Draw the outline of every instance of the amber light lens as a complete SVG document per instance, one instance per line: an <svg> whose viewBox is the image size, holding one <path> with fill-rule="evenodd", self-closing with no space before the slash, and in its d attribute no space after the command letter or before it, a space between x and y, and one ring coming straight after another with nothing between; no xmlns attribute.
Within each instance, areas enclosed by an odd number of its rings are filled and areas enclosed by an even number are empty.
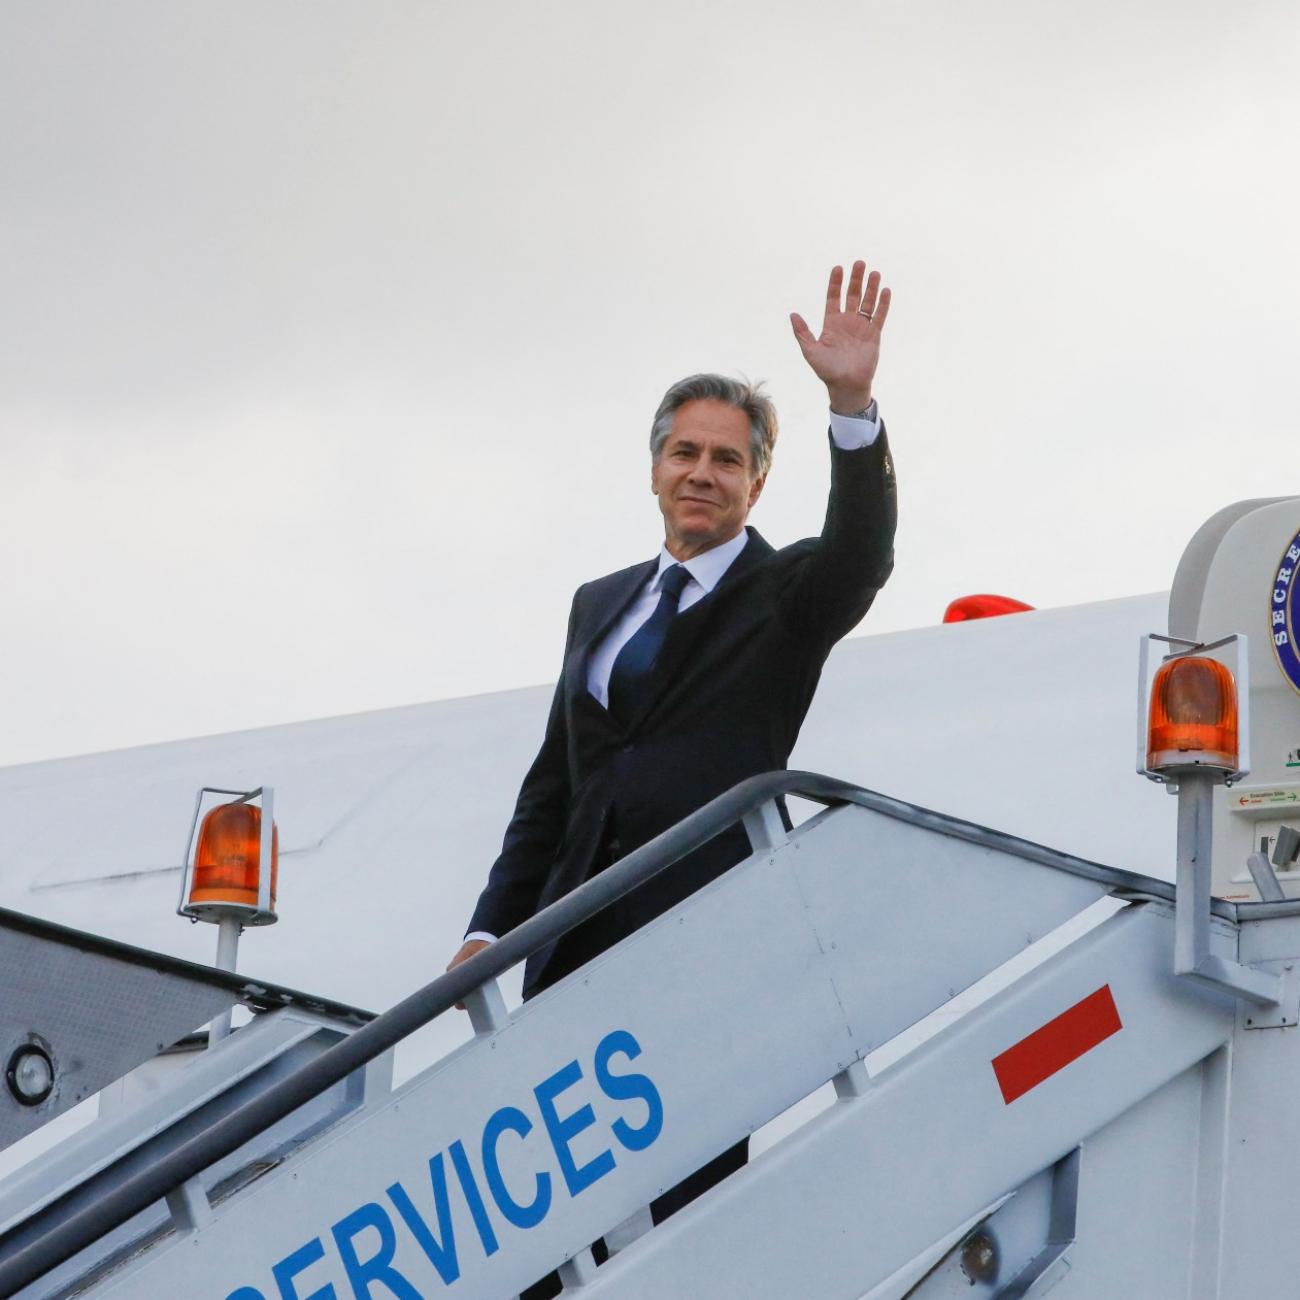
<svg viewBox="0 0 1300 1300"><path fill-rule="evenodd" d="M1158 670L1151 693L1147 769L1158 771L1199 766L1235 772L1239 765L1236 684L1228 668L1215 660L1197 656L1187 656L1167 662Z"/></svg>
<svg viewBox="0 0 1300 1300"><path fill-rule="evenodd" d="M200 829L189 901L191 905L230 903L256 908L258 901L260 845L262 812L260 808L246 803L219 805L207 814ZM270 896L271 910L275 908L278 871L278 828L273 825Z"/></svg>

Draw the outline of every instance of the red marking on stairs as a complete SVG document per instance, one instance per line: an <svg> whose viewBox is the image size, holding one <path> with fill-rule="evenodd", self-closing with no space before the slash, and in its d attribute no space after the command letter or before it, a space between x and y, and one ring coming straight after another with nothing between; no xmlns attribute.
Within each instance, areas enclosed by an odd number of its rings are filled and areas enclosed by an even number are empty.
<svg viewBox="0 0 1300 1300"><path fill-rule="evenodd" d="M1120 1030L1123 1026L1108 984L1103 986L993 1059L992 1065L1006 1104L1011 1103Z"/></svg>

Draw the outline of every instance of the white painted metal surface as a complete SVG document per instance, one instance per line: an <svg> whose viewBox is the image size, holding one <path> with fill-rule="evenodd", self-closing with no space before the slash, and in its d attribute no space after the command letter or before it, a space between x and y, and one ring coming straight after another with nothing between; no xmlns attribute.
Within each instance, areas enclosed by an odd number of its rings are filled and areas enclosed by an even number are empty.
<svg viewBox="0 0 1300 1300"><path fill-rule="evenodd" d="M162 1247L105 1295L137 1295L172 1274L178 1253L234 1293L241 1284L275 1295L274 1268L303 1248L301 1295L330 1282L345 1296L352 1228L365 1258L394 1232L393 1267L423 1295L443 1284L403 1218L404 1191L440 1240L429 1160L444 1180L460 1295L509 1295L574 1254L709 1158L771 1118L1103 894L1101 886L848 807L818 818L657 922L399 1091L377 1115L347 1126L265 1177L217 1215L195 1242ZM502 1108L515 1108L528 1127L491 1140L507 1193L493 1197L483 1144ZM1009 904L977 927L968 918L989 890ZM510 1223L506 1195L526 1206L543 1197L531 1227ZM600 1072L645 1075L641 1093L622 1093ZM476 1227L475 1192L481 1196L490 1234ZM560 1082L547 1126L547 1080Z"/></svg>
<svg viewBox="0 0 1300 1300"><path fill-rule="evenodd" d="M710 1277L714 1296L813 1296L854 1300L976 1213L1027 1182L1082 1142L1085 1184L1090 1136L1226 1043L1232 1033L1232 1008L1172 977L1172 918L1150 904L1122 912L880 1077L866 1097L837 1105L614 1260L590 1295L625 1300L692 1294L692 1279ZM1105 984L1112 992L1124 1028L1009 1105L1001 1095L990 1063L1008 1048ZM1140 1219L1114 1239L1075 1295L1184 1297L1191 1227L1153 1239ZM992 1285L975 1291L966 1280L965 1295L997 1295L1040 1248L1039 1240L1019 1258L1006 1258ZM1133 1256L1154 1251L1153 1289L1131 1290Z"/></svg>
<svg viewBox="0 0 1300 1300"><path fill-rule="evenodd" d="M398 1182L437 1233L429 1160L441 1166L455 1239L459 1295L509 1295L574 1253L705 1161L808 1093L1102 894L1100 886L854 809L842 809L806 825L788 843L756 858L520 1011L500 1030L475 1041L401 1090L375 1117L352 1123L266 1176L218 1214L197 1240L161 1248L105 1295L145 1295L183 1261L207 1269L231 1292L244 1284L274 1295L273 1265L320 1238L322 1261L303 1268L302 1295L328 1281L346 1287L346 1268L330 1230L362 1206L381 1205L377 1241L388 1224L403 1240L395 1267L423 1292L438 1286L437 1273L399 1217ZM522 1205L536 1199L539 1175L547 1180L547 1210L535 1227L512 1226L492 1201L481 1148L492 1117L511 1106L528 1118L529 1134L506 1133L498 1143L504 1184ZM636 1096L617 1101L599 1081L598 1056L613 1034L612 1074L644 1073L663 1109L662 1132L637 1150L637 1135L651 1126L651 1105ZM568 1178L563 1173L562 1142L547 1134L537 1090L560 1073L555 1112L575 1126ZM491 1222L491 1239L477 1230L458 1159L467 1161ZM965 920L987 890L1012 902L999 917L973 928ZM589 1126L572 1120L592 1107Z"/></svg>
<svg viewBox="0 0 1300 1300"><path fill-rule="evenodd" d="M480 1036L382 1102L339 1124L194 1220L176 1196L182 1232L122 1264L85 1293L114 1299L173 1294L179 1277L210 1277L219 1300L365 1300L372 1295L505 1297L631 1218L658 1192L828 1078L836 1079L837 1103L664 1225L634 1237L603 1267L564 1270L581 1293L596 1296L914 1297L1133 1294L1230 1300L1291 1294L1286 1252L1236 1248L1261 1233L1227 1230L1289 1172L1294 1124L1279 1126L1257 1090L1226 1087L1249 1063L1275 1084L1300 1077L1297 1030L1255 1030L1230 998L1174 974L1174 915L1168 902L1132 902L899 1059L886 1061L897 1033L1097 899L1099 884L849 806L817 817L510 1017L489 993L478 1010ZM1300 944L1300 915L1237 924L1215 921L1226 953L1276 969ZM1104 994L1115 1022L1064 1048L1037 1040ZM901 868L912 886L890 897L885 885Z"/></svg>

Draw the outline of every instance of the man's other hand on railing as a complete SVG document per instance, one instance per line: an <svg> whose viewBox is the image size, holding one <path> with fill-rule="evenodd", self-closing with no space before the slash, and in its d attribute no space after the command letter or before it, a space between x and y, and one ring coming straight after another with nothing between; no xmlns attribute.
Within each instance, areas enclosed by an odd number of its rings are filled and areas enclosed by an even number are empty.
<svg viewBox="0 0 1300 1300"><path fill-rule="evenodd" d="M489 942L482 939L467 939L448 965L446 969L449 972L490 945ZM465 1010L464 1002L457 1002L456 1009Z"/></svg>

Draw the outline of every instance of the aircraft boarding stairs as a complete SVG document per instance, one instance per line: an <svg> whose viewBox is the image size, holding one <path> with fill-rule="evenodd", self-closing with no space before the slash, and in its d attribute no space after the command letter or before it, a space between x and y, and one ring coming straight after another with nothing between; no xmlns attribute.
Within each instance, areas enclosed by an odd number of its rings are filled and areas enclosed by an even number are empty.
<svg viewBox="0 0 1300 1300"><path fill-rule="evenodd" d="M1215 903L1202 928L1215 952L1285 972L1287 996L1271 1007L1174 975L1175 889L807 773L780 773L747 781L389 1012L360 1027L293 1005L268 1012L200 1056L148 1100L91 1125L0 1188L0 1296L129 1300L415 1300L431 1296L508 1297L559 1265L568 1295L633 1298L1039 1296L1256 1298L1300 1294L1289 1252L1300 1103L1290 955L1300 950L1300 905ZM560 984L507 1015L495 977L737 819L750 833L753 857ZM644 1207L659 1193L830 1081L836 1100L678 1215L654 1228ZM476 1036L393 1092L387 1063L392 1044L466 998ZM890 1042L1017 957L960 1016L939 1014L926 1041L888 1061ZM1036 963L1020 954L1109 895L1113 911ZM775 799L795 793L827 806L787 833ZM587 1246L603 1234L616 1253L597 1269Z"/></svg>

